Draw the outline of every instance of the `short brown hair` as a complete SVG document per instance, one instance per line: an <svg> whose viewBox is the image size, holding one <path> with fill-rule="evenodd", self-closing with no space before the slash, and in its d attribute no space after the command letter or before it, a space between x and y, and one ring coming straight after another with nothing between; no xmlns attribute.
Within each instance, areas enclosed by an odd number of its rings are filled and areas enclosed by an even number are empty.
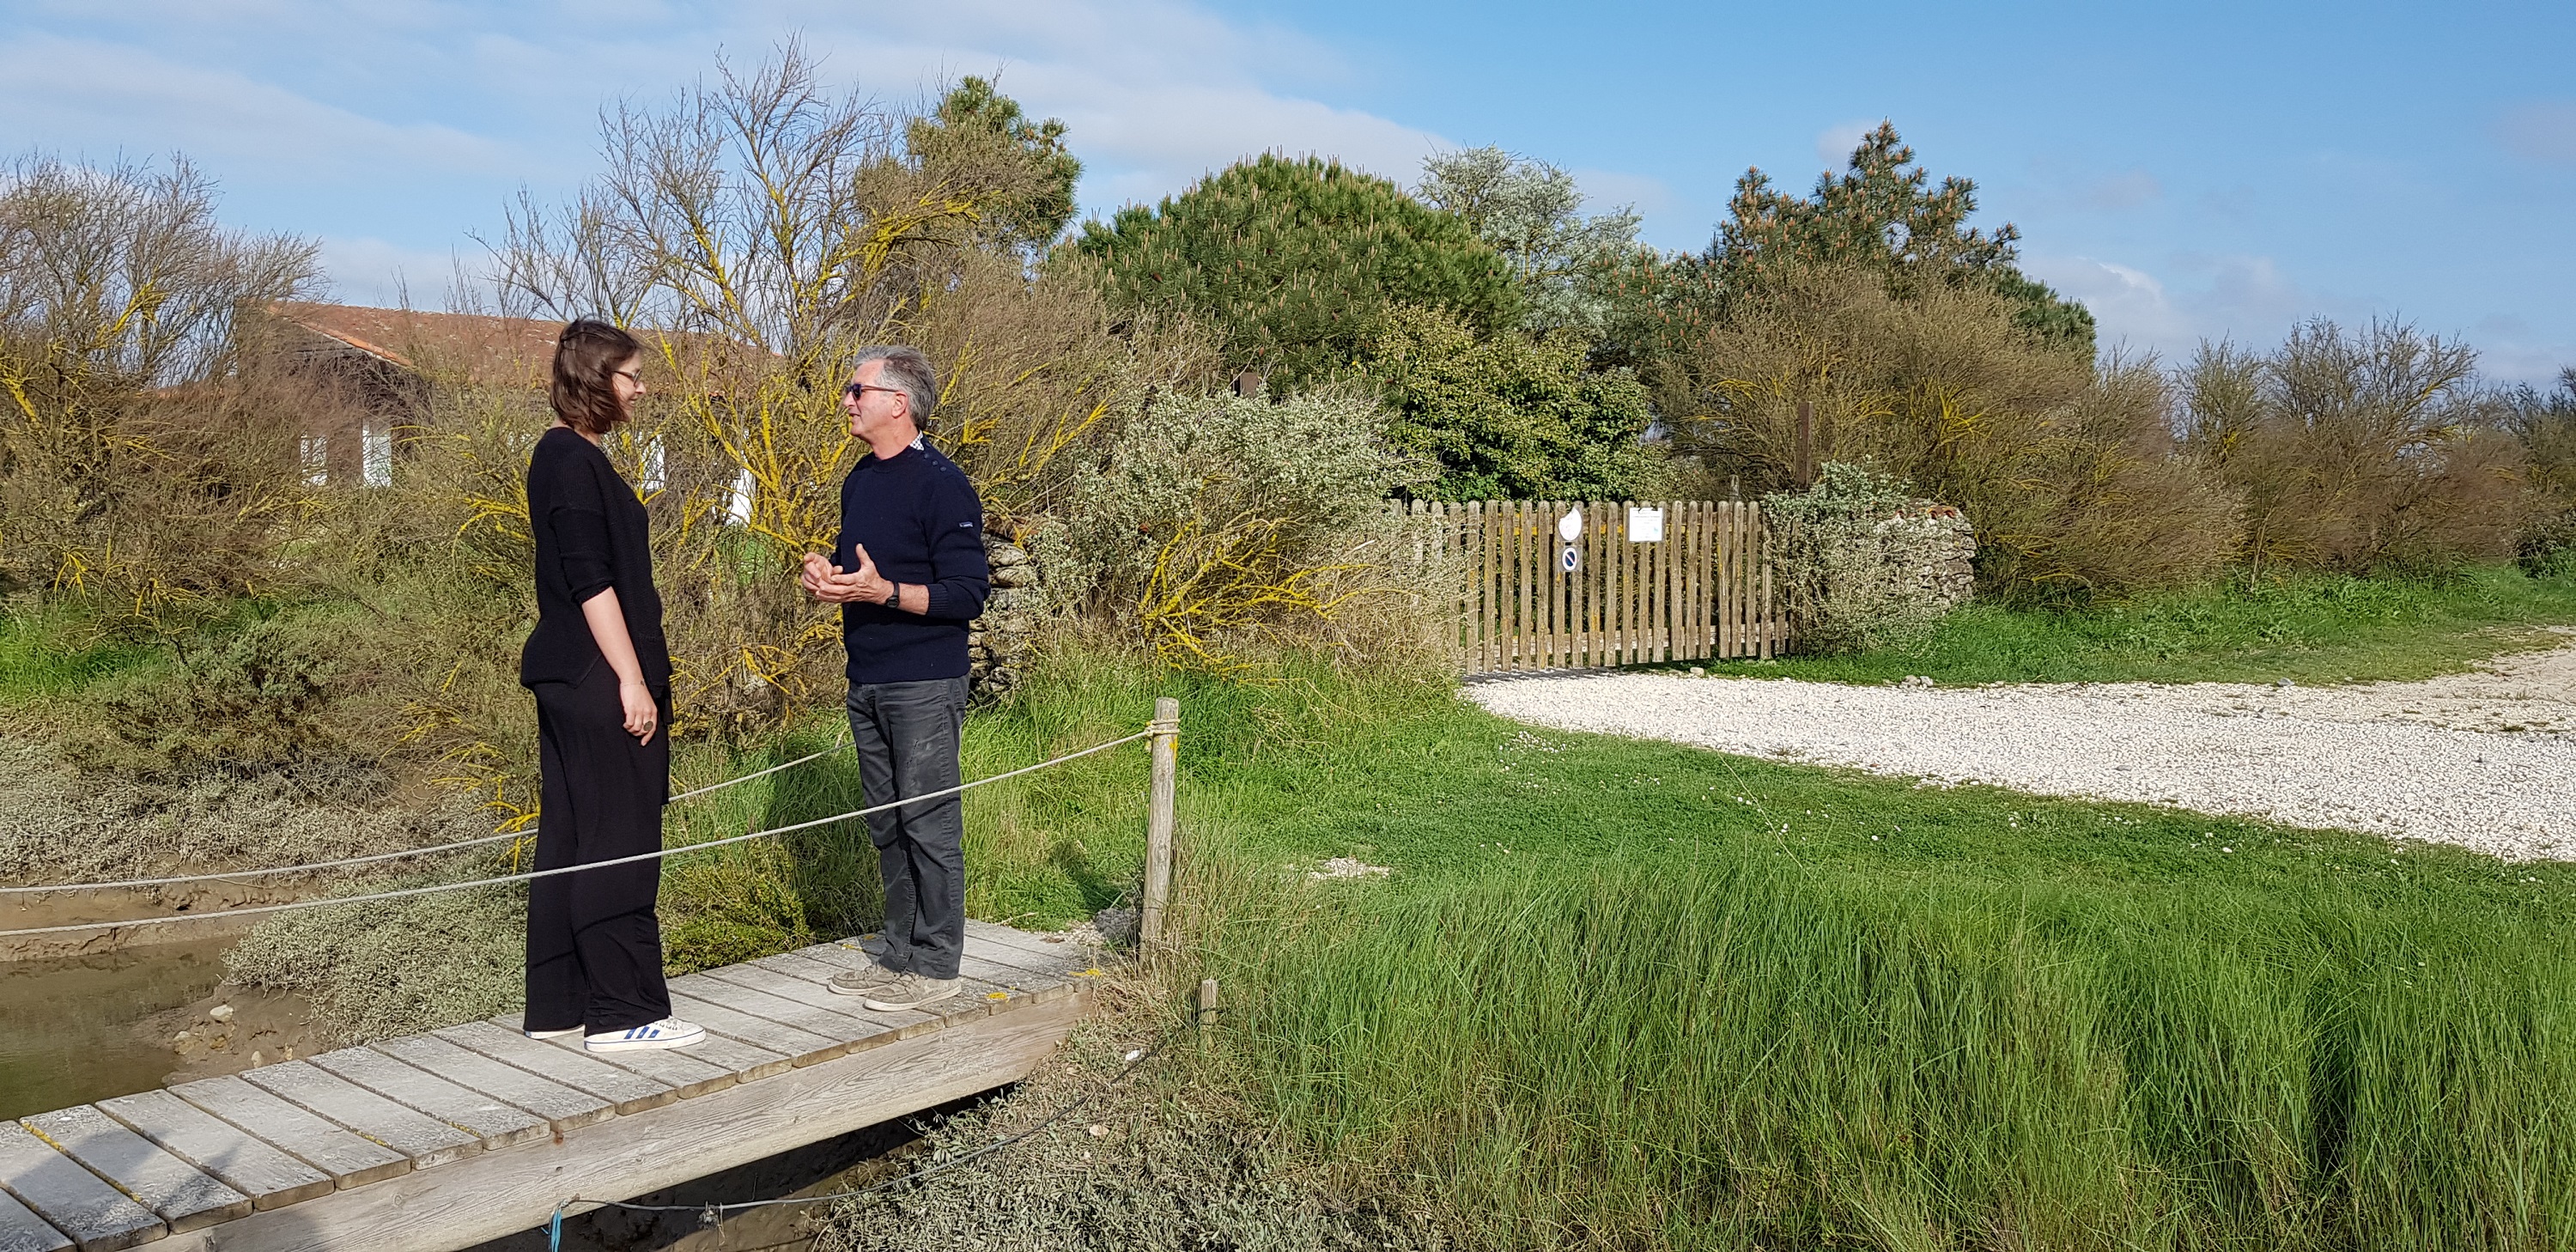
<svg viewBox="0 0 2576 1252"><path fill-rule="evenodd" d="M614 371L628 360L641 358L642 346L631 334L609 323L591 318L569 322L559 337L552 365L549 399L554 412L569 426L585 434L599 435L631 416L619 401L612 380Z"/></svg>

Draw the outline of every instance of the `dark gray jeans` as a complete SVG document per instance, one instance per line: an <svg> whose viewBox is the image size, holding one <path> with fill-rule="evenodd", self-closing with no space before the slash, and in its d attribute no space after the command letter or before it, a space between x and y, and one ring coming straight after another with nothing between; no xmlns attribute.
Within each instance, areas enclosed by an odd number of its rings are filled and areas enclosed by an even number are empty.
<svg viewBox="0 0 2576 1252"><path fill-rule="evenodd" d="M964 933L964 883L962 797L953 795L868 816L866 820L879 859L885 899L886 969L942 979L958 977ZM968 691L965 677L925 681L850 685L846 703L867 805L874 806L960 784L960 739Z"/></svg>

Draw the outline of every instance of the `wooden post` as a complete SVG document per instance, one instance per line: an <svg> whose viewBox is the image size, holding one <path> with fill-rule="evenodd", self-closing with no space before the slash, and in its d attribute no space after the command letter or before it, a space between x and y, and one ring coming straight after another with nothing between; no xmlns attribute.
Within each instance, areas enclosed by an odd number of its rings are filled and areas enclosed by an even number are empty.
<svg viewBox="0 0 2576 1252"><path fill-rule="evenodd" d="M1201 979L1198 987L1195 1026L1199 1045L1204 1049L1208 1042L1208 1033L1215 1025L1218 1005L1219 983L1215 978Z"/></svg>
<svg viewBox="0 0 2576 1252"><path fill-rule="evenodd" d="M1157 698L1154 719L1150 726L1151 773L1147 861L1145 872L1145 897L1140 925L1141 943L1152 946L1161 940L1164 916L1168 903L1173 856L1179 703L1173 698Z"/></svg>

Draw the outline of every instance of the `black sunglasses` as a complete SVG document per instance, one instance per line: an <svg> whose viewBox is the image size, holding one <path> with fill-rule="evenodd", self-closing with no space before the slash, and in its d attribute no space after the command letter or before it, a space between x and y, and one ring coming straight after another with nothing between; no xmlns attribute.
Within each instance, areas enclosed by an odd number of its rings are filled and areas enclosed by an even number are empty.
<svg viewBox="0 0 2576 1252"><path fill-rule="evenodd" d="M853 382L846 385L842 390L843 395L853 400L859 400L866 391L881 391L896 394L905 394L902 389Z"/></svg>

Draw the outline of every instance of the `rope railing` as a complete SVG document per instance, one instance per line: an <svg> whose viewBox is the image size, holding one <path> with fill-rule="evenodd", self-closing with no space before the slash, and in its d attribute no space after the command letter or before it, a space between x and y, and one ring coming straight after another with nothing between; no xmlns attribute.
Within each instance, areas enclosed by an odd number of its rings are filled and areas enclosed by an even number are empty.
<svg viewBox="0 0 2576 1252"><path fill-rule="evenodd" d="M284 866L262 867L176 876L64 884L0 886L0 895L163 886L313 872L431 855L530 837L523 829L447 843L327 861ZM665 806L771 775L834 754L847 744L846 730L832 747L778 765L672 795L666 799Z"/></svg>
<svg viewBox="0 0 2576 1252"><path fill-rule="evenodd" d="M1143 739L1174 734L1177 730L1176 720L1163 717L1159 704L1157 720L1145 730L1070 752L1047 761L930 792L833 815L724 838L625 857L542 870L350 896L327 897L240 908L6 930L0 930L0 938L110 930L115 928L267 914L303 909L359 904L518 882L664 858L813 828L942 798L1051 767ZM789 767L783 764L763 773Z"/></svg>

